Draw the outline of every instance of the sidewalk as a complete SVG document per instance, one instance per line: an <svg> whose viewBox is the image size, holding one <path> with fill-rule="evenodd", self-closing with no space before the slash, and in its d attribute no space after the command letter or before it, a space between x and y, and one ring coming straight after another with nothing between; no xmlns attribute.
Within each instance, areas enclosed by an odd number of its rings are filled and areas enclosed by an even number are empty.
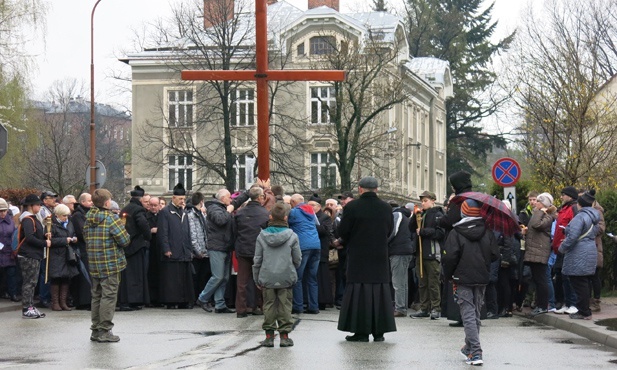
<svg viewBox="0 0 617 370"><path fill-rule="evenodd" d="M602 297L601 312L593 313L592 320L570 319L568 314L560 314L548 313L539 315L531 318L537 322L576 334L598 343L617 349L617 297ZM531 308L525 307L521 313L514 311L514 315L530 318ZM612 326L612 330L609 330L607 326L595 324L597 322L606 319L613 319Z"/></svg>

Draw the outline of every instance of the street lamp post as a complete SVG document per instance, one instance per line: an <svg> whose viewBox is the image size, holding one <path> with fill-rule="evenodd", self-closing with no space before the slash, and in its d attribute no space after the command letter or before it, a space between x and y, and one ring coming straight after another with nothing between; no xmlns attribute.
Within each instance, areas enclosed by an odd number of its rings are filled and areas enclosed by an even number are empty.
<svg viewBox="0 0 617 370"><path fill-rule="evenodd" d="M90 66L91 80L90 93L91 91L90 112L90 181L89 192L92 194L96 188L96 143L95 139L96 135L95 128L95 110L94 87L94 14L97 7L101 0L97 0L92 10L91 17L91 62Z"/></svg>

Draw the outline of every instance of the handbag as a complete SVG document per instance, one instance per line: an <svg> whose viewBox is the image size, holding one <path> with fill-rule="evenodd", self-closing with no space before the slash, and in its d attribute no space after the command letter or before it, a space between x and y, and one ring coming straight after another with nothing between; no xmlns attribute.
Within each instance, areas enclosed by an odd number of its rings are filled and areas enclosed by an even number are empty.
<svg viewBox="0 0 617 370"><path fill-rule="evenodd" d="M328 260L329 266L333 267L337 265L339 261L338 250L334 248L329 250Z"/></svg>
<svg viewBox="0 0 617 370"><path fill-rule="evenodd" d="M66 260L69 264L74 265L78 264L77 263L77 256L75 251L71 246L67 246L66 256Z"/></svg>

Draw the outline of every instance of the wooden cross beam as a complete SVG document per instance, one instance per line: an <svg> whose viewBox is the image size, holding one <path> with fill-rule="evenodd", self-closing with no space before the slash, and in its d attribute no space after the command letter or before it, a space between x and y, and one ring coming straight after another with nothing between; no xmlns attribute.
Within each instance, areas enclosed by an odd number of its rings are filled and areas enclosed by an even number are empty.
<svg viewBox="0 0 617 370"><path fill-rule="evenodd" d="M346 75L345 71L327 70L268 70L267 18L267 0L255 0L256 28L256 70L216 70L212 71L202 70L186 70L181 72L182 80L199 80L256 81L257 109L257 123L258 175L260 179L267 180L270 176L269 128L268 81L343 81Z"/></svg>

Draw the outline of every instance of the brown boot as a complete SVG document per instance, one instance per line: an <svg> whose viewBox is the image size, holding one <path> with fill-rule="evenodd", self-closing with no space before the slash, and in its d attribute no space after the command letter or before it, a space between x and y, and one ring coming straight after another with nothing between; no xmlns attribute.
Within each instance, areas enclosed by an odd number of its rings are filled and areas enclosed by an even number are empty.
<svg viewBox="0 0 617 370"><path fill-rule="evenodd" d="M67 282L63 282L60 286L60 293L59 304L62 310L70 311L72 310L67 304L68 295L69 289L69 283Z"/></svg>
<svg viewBox="0 0 617 370"><path fill-rule="evenodd" d="M601 310L601 304L600 306L601 300L599 299L592 299L591 302L590 308L592 312L600 312Z"/></svg>
<svg viewBox="0 0 617 370"><path fill-rule="evenodd" d="M52 282L50 285L51 301L51 309L54 311L62 311L62 307L59 305L60 285L57 283Z"/></svg>

